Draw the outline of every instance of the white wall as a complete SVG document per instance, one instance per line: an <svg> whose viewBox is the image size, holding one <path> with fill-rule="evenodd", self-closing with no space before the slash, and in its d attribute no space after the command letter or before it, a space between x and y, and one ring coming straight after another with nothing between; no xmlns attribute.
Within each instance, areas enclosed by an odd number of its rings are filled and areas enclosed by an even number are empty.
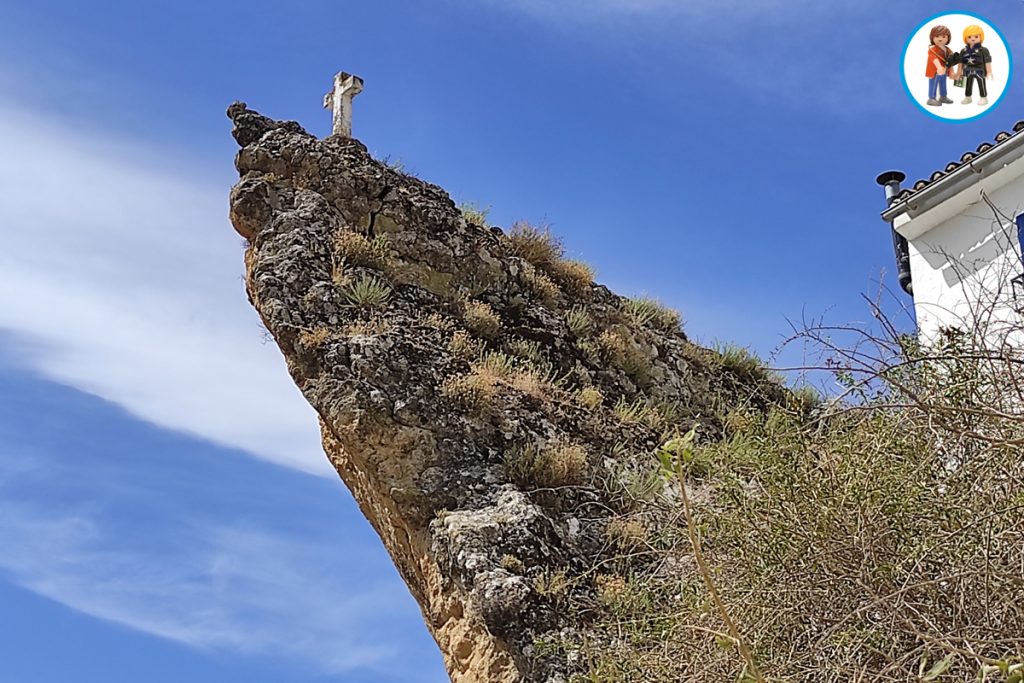
<svg viewBox="0 0 1024 683"><path fill-rule="evenodd" d="M941 327L958 327L962 329L986 329L997 346L1004 342L1007 328L1024 328L1024 318L1015 311L1010 278L1023 272L1018 251L1016 226L1011 220L998 221L992 209L983 201L979 186L973 186L962 193L968 196L966 208L910 241L911 266L917 323L922 341L933 341ZM989 199L1010 219L1024 209L1024 174L988 194Z"/></svg>

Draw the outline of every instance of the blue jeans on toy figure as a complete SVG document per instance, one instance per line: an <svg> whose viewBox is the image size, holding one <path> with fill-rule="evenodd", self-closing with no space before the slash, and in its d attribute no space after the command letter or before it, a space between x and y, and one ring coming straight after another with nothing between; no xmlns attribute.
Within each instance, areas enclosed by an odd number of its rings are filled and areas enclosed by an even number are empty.
<svg viewBox="0 0 1024 683"><path fill-rule="evenodd" d="M938 90L938 97L947 98L947 76L944 74L940 74L933 77L929 80L929 99L936 100Z"/></svg>

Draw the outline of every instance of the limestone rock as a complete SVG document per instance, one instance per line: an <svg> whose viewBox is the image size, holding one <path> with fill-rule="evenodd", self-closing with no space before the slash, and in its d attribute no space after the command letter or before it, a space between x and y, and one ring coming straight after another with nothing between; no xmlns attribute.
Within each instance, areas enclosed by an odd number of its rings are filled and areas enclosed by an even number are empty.
<svg viewBox="0 0 1024 683"><path fill-rule="evenodd" d="M230 220L249 244L245 255L247 294L285 356L293 378L320 417L325 451L381 538L420 606L455 682L567 681L580 666L572 645L585 635L595 611L564 607L594 603L590 572L609 551L604 528L621 507L623 482L655 467L651 452L670 428L686 429L698 419L712 439L723 407L733 402L776 400L784 391L775 384L752 393L749 380L723 370L708 351L691 344L681 329L660 329L630 313L628 301L600 285L571 286L550 263L529 263L502 230L469 223L444 190L375 161L359 141L339 136L317 139L293 122L276 122L236 102L228 110L240 148L235 159L240 179L231 192ZM487 334L480 333L479 316L494 315L497 326ZM556 285L538 294L538 272ZM557 640L562 648L539 647Z"/></svg>

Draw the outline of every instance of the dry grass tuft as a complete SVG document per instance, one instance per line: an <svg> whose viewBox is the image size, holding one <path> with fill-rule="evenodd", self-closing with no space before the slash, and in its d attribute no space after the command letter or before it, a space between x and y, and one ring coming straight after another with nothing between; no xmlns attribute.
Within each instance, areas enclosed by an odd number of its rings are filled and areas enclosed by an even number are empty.
<svg viewBox="0 0 1024 683"><path fill-rule="evenodd" d="M628 401L624 397L620 397L613 409L618 418L626 423L637 423L642 424L654 431L661 433L666 432L672 425L678 421L678 412L675 406L661 401L639 398L632 402Z"/></svg>
<svg viewBox="0 0 1024 683"><path fill-rule="evenodd" d="M474 202L466 202L459 205L460 212L467 222L483 227L487 227L487 221L491 206L483 207Z"/></svg>
<svg viewBox="0 0 1024 683"><path fill-rule="evenodd" d="M453 334L448 346L449 352L456 357L469 361L478 358L483 354L484 344L482 340L473 337L465 331L461 330L456 330Z"/></svg>
<svg viewBox="0 0 1024 683"><path fill-rule="evenodd" d="M536 268L530 267L524 269L523 274L523 278L527 289L534 297L550 307L556 302L561 294L561 291L556 283L542 271Z"/></svg>
<svg viewBox="0 0 1024 683"><path fill-rule="evenodd" d="M586 450L580 445L564 443L558 443L541 447L533 444L512 450L506 458L506 469L512 479L524 487L553 488L578 484L582 482L588 463Z"/></svg>
<svg viewBox="0 0 1024 683"><path fill-rule="evenodd" d="M640 347L623 333L606 329L598 338L597 344L608 359L623 370L632 380L642 387L649 385L651 377L652 365L650 360Z"/></svg>
<svg viewBox="0 0 1024 683"><path fill-rule="evenodd" d="M304 329L300 332L299 339L300 343L307 348L317 348L323 345L336 336L336 333L330 328L325 326L322 326L311 329Z"/></svg>
<svg viewBox="0 0 1024 683"><path fill-rule="evenodd" d="M543 279L527 271L527 283L537 296L541 296L547 302L553 301L562 290L574 296L585 295L593 284L595 273L592 267L581 261L564 258L564 244L546 227L536 227L524 221L514 223L508 237L513 254L522 258L543 274Z"/></svg>
<svg viewBox="0 0 1024 683"><path fill-rule="evenodd" d="M469 301L464 305L463 318L466 327L475 334L486 339L493 339L497 337L501 328L501 322L499 317L487 303L475 301Z"/></svg>
<svg viewBox="0 0 1024 683"><path fill-rule="evenodd" d="M598 599L600 603L615 612L621 604L628 590L628 583L624 578L618 575L610 574L597 574L594 579L594 583Z"/></svg>
<svg viewBox="0 0 1024 683"><path fill-rule="evenodd" d="M538 399L542 399L547 398L553 388L553 383L549 378L531 369L518 369L510 378L509 382L512 387L518 391Z"/></svg>
<svg viewBox="0 0 1024 683"><path fill-rule="evenodd" d="M534 588L537 593L557 603L562 601L567 594L569 587L569 580L567 574L564 570L556 570L546 569L534 579Z"/></svg>
<svg viewBox="0 0 1024 683"><path fill-rule="evenodd" d="M564 252L564 247L561 241L553 234L547 226L541 227L536 227L525 221L519 221L514 223L510 231L509 238L512 252L538 268L546 270L561 259Z"/></svg>
<svg viewBox="0 0 1024 683"><path fill-rule="evenodd" d="M455 328L455 324L451 318L442 315L435 312L419 317L422 324L434 329L448 332L452 332Z"/></svg>
<svg viewBox="0 0 1024 683"><path fill-rule="evenodd" d="M773 379L777 380L781 379L773 373L763 361L746 348L733 344L716 344L713 348L717 362L724 368L744 377L756 380Z"/></svg>
<svg viewBox="0 0 1024 683"><path fill-rule="evenodd" d="M342 328L342 334L345 336L376 336L388 333L394 329L394 325L388 321L377 318L369 320L359 320L349 323Z"/></svg>
<svg viewBox="0 0 1024 683"><path fill-rule="evenodd" d="M593 284L596 273L590 265L578 260L562 259L549 266L549 273L568 293L577 296L585 295Z"/></svg>
<svg viewBox="0 0 1024 683"><path fill-rule="evenodd" d="M517 556L510 554L504 554L500 561L500 566L507 571L514 574L525 574L526 570L525 564Z"/></svg>
<svg viewBox="0 0 1024 683"><path fill-rule="evenodd" d="M537 341L518 338L510 341L507 346L510 353L534 366L539 368L544 366L547 363L540 345Z"/></svg>
<svg viewBox="0 0 1024 683"><path fill-rule="evenodd" d="M638 327L650 326L663 332L679 332L682 321L681 315L675 310L650 297L641 297L627 300L624 306L624 311Z"/></svg>
<svg viewBox="0 0 1024 683"><path fill-rule="evenodd" d="M600 390L593 386L587 386L579 389L575 394L576 402L587 409L594 410L603 404L604 397Z"/></svg>
<svg viewBox="0 0 1024 683"><path fill-rule="evenodd" d="M473 412L481 412L491 404L496 394L495 378L474 372L470 374L446 378L441 387L441 395L458 407Z"/></svg>
<svg viewBox="0 0 1024 683"><path fill-rule="evenodd" d="M639 549L647 543L648 530L642 523L635 519L618 517L610 520L606 528L606 535L610 543L620 551L629 552Z"/></svg>
<svg viewBox="0 0 1024 683"><path fill-rule="evenodd" d="M337 260L345 265L367 267L382 270L386 266L389 248L389 244L386 235L379 235L371 240L360 233L349 230L342 230L335 238L334 248Z"/></svg>

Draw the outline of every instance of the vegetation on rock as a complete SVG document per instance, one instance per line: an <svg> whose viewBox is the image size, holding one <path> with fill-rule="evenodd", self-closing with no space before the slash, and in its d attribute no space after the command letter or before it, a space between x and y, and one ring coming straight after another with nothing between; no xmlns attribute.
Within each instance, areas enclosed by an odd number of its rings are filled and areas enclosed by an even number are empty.
<svg viewBox="0 0 1024 683"><path fill-rule="evenodd" d="M804 330L843 391L825 403L811 388L792 393L764 364L739 347L700 348L685 337L679 314L650 298L626 299L593 282L593 270L564 258L564 246L548 229L519 222L506 234L486 226L476 207L457 207L443 190L371 158L359 141L335 136L319 141L292 122L273 121L235 103L231 108L240 178L231 195L231 220L249 244L245 257L247 294L288 361L289 372L320 417L325 451L378 533L420 605L454 682L753 681L1019 681L1024 650L1021 603L1024 593L1024 480L1021 357L1011 349L992 350L953 334L940 348L924 348L896 334L839 347L827 329Z"/></svg>

